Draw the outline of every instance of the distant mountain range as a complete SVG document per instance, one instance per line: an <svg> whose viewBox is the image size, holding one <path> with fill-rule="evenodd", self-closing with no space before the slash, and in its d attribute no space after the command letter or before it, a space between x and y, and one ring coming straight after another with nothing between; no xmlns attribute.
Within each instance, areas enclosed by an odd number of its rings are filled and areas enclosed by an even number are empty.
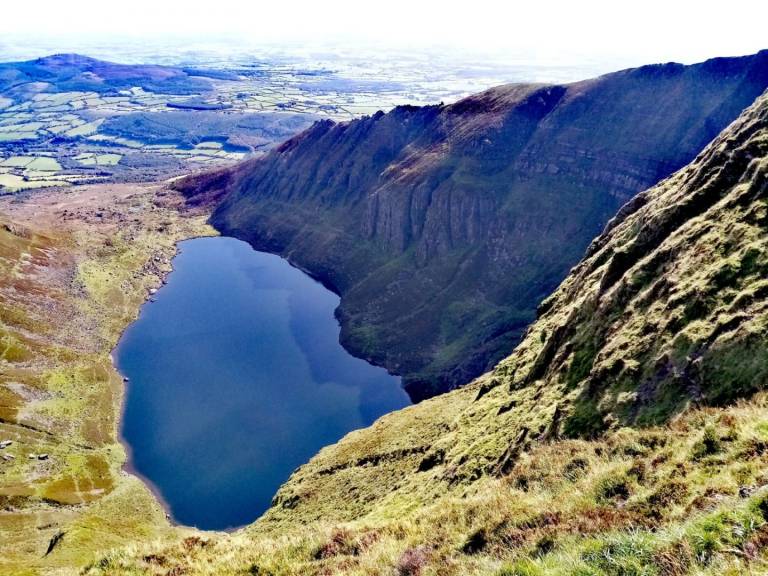
<svg viewBox="0 0 768 576"><path fill-rule="evenodd" d="M194 203L216 203L212 223L221 231L247 240L258 249L279 253L332 287L342 298L338 313L342 328L342 343L351 351L403 376L406 389L416 401L464 384L494 365L514 348L535 316L536 307L561 281L615 212L632 197L685 165L768 87L768 50L751 56L715 59L689 66L672 63L639 67L567 85L507 85L475 95L448 106L403 107L346 123L319 122L264 157L223 170L192 176L175 185Z"/></svg>

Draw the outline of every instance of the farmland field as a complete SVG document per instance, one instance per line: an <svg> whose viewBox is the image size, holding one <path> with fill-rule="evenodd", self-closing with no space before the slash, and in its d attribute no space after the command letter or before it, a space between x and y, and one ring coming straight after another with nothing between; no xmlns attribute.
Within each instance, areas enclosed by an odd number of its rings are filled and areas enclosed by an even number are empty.
<svg viewBox="0 0 768 576"><path fill-rule="evenodd" d="M378 61L373 57L329 57L330 61L297 58L292 64L282 56L187 62L174 66L116 64L75 54L61 54L27 61L0 64L0 195L30 188L93 182L134 182L158 180L259 155L322 118L344 121L402 104L423 104L454 100L481 87L501 82L505 77L458 82L455 77L434 70L415 72L413 66L400 62Z"/></svg>

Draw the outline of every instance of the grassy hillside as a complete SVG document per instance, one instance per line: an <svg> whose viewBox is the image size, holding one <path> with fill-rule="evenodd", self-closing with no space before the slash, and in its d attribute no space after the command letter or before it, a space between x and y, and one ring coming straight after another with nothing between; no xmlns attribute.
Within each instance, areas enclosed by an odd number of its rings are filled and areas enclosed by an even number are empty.
<svg viewBox="0 0 768 576"><path fill-rule="evenodd" d="M113 185L41 192L20 202L6 197L0 203L0 430L0 574L35 574L61 566L78 566L88 562L96 551L156 536L171 529L161 507L141 480L122 472L126 451L117 438L124 383L112 364L110 354L124 328L134 320L142 303L168 272L177 241L194 235L213 234L203 215L182 215L177 209L180 199L157 186Z"/></svg>
<svg viewBox="0 0 768 576"><path fill-rule="evenodd" d="M568 85L513 85L496 88L449 106L403 107L348 123L321 122L262 159L224 171L192 177L177 185L194 203L225 197L211 220L221 231L248 240L257 248L280 253L333 287L343 297L339 311L343 344L353 352L404 376L407 391L418 400L463 384L492 367L512 349L535 316L535 306L555 288L622 203L687 163L768 86L768 51L754 56L714 60L691 66L672 64L647 66Z"/></svg>
<svg viewBox="0 0 768 576"><path fill-rule="evenodd" d="M116 551L89 566L87 574L461 574L605 576L609 575L768 574L768 398L765 393L768 306L768 94L764 94L687 167L627 203L554 294L541 305L538 318L515 351L492 371L463 388L386 416L368 429L354 432L297 470L276 496L272 510L252 527L233 535L202 535Z"/></svg>

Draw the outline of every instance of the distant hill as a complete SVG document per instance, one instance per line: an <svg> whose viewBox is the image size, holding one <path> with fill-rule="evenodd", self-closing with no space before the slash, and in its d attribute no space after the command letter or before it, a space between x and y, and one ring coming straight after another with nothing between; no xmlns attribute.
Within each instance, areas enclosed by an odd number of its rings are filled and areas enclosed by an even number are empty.
<svg viewBox="0 0 768 576"><path fill-rule="evenodd" d="M248 240L257 248L282 254L336 290L342 297L339 313L345 347L401 375L412 398L419 400L466 383L509 354L535 316L536 306L557 286L618 208L637 194L693 160L702 149L768 86L768 50L749 57L715 59L691 66L669 63L631 69L568 85L510 85L492 89L449 106L403 107L347 123L320 122L266 156L230 169L191 177L176 184L192 202L220 202L211 221L223 232Z"/></svg>
<svg viewBox="0 0 768 576"><path fill-rule="evenodd" d="M51 84L52 91L90 91L100 93L108 93L130 88L139 87L151 92L166 94L196 94L210 90L211 86L207 80L191 74L199 74L198 71L155 65L132 65L118 64L99 60L76 54L58 54L29 61L6 63L0 63L0 92L22 87L26 84L41 82Z"/></svg>

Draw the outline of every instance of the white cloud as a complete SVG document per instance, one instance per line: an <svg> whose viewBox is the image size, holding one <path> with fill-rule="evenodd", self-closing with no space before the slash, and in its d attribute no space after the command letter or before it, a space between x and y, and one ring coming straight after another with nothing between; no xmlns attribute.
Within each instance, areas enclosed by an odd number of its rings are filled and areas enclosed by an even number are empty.
<svg viewBox="0 0 768 576"><path fill-rule="evenodd" d="M768 20L768 4L765 0L697 1L651 0L629 2L593 0L550 1L542 0L511 1L467 0L452 2L408 0L314 0L275 0L268 2L221 0L191 1L169 0L131 0L107 2L103 0L37 0L33 3L4 0L0 13L0 34L12 34L13 42L33 42L52 35L113 37L117 36L208 39L218 37L253 43L290 41L335 42L372 42L400 48L446 45L475 52L492 52L512 58L516 55L570 61L597 55L641 62L663 60L693 61L716 55L746 54L768 46L765 24Z"/></svg>

